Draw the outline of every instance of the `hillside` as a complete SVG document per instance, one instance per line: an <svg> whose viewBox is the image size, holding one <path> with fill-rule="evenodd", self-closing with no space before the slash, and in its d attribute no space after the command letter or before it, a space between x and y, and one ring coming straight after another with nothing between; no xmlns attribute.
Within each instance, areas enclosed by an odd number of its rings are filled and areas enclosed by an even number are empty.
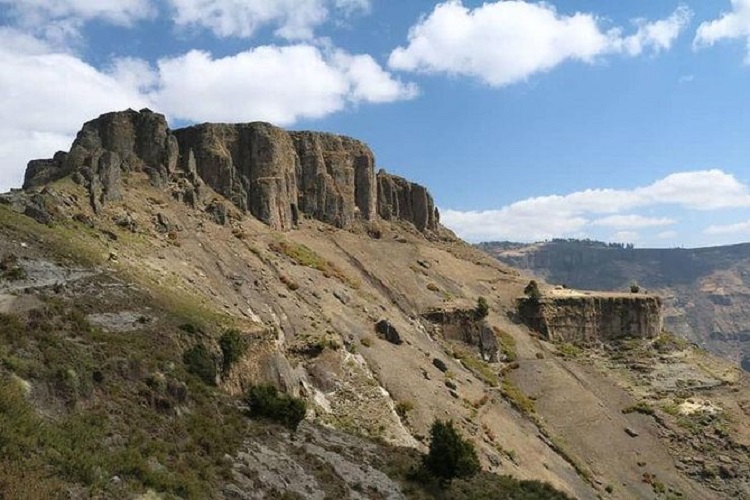
<svg viewBox="0 0 750 500"><path fill-rule="evenodd" d="M665 304L665 327L708 350L742 365L746 370L750 370L750 255L750 244L691 249L644 249L579 240L554 240L546 243L527 245L500 243L484 243L479 246L506 264L528 271L552 283L594 290L627 290L634 283L661 296Z"/></svg>
<svg viewBox="0 0 750 500"><path fill-rule="evenodd" d="M314 132L288 132L268 124L202 125L172 132L161 114L130 111L111 113L85 124L69 152L29 163L24 189L0 196L0 498L497 498L552 498L555 490L576 498L750 498L750 380L733 366L668 335L603 338L585 345L549 339L519 322L516 303L529 279L456 238L439 224L439 215L426 188L375 169L374 154L358 140ZM435 419L451 420L476 447L484 473L447 485L419 482L412 473L429 443L429 429ZM307 402L307 417L296 432L247 414L246 392L265 382ZM478 313L480 296L487 300L486 318Z"/></svg>

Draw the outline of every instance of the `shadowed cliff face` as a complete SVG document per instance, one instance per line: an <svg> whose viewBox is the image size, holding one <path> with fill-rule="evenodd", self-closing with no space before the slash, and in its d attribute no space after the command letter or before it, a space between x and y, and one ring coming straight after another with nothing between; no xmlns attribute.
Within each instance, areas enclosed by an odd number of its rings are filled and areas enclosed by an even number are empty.
<svg viewBox="0 0 750 500"><path fill-rule="evenodd" d="M549 339L564 342L585 343L614 340L626 338L654 338L660 334L662 329L661 301L658 297L647 295L633 295L595 294L587 293L574 296L559 296L549 295L537 300L524 298L518 300L518 310L521 320L531 328L542 333Z"/></svg>
<svg viewBox="0 0 750 500"><path fill-rule="evenodd" d="M103 115L85 124L69 153L58 152L53 159L29 162L23 189L33 189L69 175L88 188L93 208L98 212L102 204L120 199L121 175L134 171L147 172L153 185L170 188L175 196L195 207L202 203L203 186L207 185L230 200L234 205L276 229L287 230L295 226L300 216L304 215L346 229L357 221L374 221L378 218L411 222L419 231L438 231L439 218L432 198L424 187L381 171L376 176L374 155L366 144L352 138L317 132L289 132L267 123L223 124L202 124L170 132L164 116L148 110L128 110Z"/></svg>

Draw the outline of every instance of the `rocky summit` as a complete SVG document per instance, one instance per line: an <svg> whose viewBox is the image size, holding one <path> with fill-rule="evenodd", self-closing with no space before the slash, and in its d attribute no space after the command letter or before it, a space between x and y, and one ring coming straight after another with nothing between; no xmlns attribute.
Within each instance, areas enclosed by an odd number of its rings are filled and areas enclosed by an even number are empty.
<svg viewBox="0 0 750 500"><path fill-rule="evenodd" d="M85 124L69 150L29 164L23 189L0 195L0 498L166 498L578 499L750 498L750 380L738 367L661 328L666 309L659 294L582 291L537 281L462 241L442 226L432 198L426 188L376 169L375 156L362 141L319 132L290 132L266 123L203 124L172 131L161 114L131 110L106 114Z"/></svg>
<svg viewBox="0 0 750 500"><path fill-rule="evenodd" d="M69 176L87 188L93 209L98 212L103 204L121 199L122 176L131 172L145 172L154 186L168 189L174 197L196 207L201 201L206 185L230 201L239 209L252 215L275 229L287 230L296 226L301 214L346 229L358 221L399 220L410 222L421 231L437 231L440 217L429 192L423 187L375 169L375 158L367 145L352 138L316 132L289 132L267 123L225 124L203 124L171 131L163 115L146 110L107 113L85 124L68 152L58 152L52 159L30 161L23 187L29 189Z"/></svg>

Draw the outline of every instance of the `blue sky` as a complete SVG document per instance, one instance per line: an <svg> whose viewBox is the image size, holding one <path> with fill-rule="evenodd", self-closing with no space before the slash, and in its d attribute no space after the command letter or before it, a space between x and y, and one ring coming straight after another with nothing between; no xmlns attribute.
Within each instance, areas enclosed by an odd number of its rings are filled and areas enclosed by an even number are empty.
<svg viewBox="0 0 750 500"><path fill-rule="evenodd" d="M269 121L288 128L332 131L360 138L372 146L379 166L428 186L440 207L445 224L470 241L497 240L533 241L556 237L585 237L650 246L700 246L750 241L750 0L609 2L576 0L525 2L335 0L0 0L0 192L20 185L26 162L67 148L83 122L106 111L147 106L167 115L173 127L201 121Z"/></svg>

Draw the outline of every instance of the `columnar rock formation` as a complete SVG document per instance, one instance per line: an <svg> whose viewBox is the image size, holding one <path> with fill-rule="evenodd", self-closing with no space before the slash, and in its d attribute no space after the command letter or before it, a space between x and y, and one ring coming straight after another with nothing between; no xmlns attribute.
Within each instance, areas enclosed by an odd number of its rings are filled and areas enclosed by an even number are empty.
<svg viewBox="0 0 750 500"><path fill-rule="evenodd" d="M373 221L379 218L412 222L420 231L436 231L439 225L439 217L432 198L424 187L381 171L375 174L375 158L367 145L352 138L317 132L288 132L271 124L259 122L239 124L203 124L170 131L164 116L148 110L107 113L86 123L73 144L70 153L58 152L52 160L35 160L29 163L23 188L31 189L70 175L89 189L92 205L97 212L104 203L119 199L120 174L135 171L146 172L154 185L176 184L175 196L197 206L203 185L208 185L241 209L277 229L286 230L295 226L300 216L304 215L344 228L350 227L355 221Z"/></svg>
<svg viewBox="0 0 750 500"><path fill-rule="evenodd" d="M582 293L573 295L546 295L539 299L522 298L518 300L518 311L521 320L531 328L554 340L583 343L621 339L629 337L638 338L653 338L661 333L663 324L660 298L653 295L635 294Z"/></svg>

